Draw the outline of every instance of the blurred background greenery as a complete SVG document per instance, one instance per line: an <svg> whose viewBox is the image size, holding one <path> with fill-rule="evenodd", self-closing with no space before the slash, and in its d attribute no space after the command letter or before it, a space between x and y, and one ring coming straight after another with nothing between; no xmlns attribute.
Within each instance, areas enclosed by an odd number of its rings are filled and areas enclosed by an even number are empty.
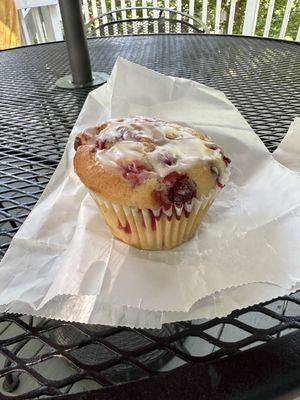
<svg viewBox="0 0 300 400"><path fill-rule="evenodd" d="M278 38L285 11L287 0L275 0L274 10L269 35L272 38ZM295 41L300 21L300 0L293 0L291 12L286 32L285 39ZM235 14L233 29L233 34L242 34L242 30L245 14L246 4L247 0L237 0ZM255 35L259 36L263 36L267 13L270 0L260 0L260 4L259 8ZM222 0L221 7L220 33L226 33L228 24L229 12L231 0ZM216 0L208 0L207 17L207 25L210 31L214 32L214 25L216 6ZM194 15L201 19L202 11L202 0L194 0ZM182 11L189 13L189 0L181 0L182 7ZM170 8L176 8L177 0L169 0ZM157 3L159 7L165 7L165 2L162 0L158 0ZM110 0L106 0L107 10L112 10ZM121 0L115 0L116 8L121 8ZM131 7L131 0L125 0L126 7ZM142 0L136 0L136 6L142 6ZM147 6L153 6L153 1L147 1ZM101 5L100 0L97 0L98 7L101 11ZM90 10L90 14L92 15L92 10Z"/></svg>

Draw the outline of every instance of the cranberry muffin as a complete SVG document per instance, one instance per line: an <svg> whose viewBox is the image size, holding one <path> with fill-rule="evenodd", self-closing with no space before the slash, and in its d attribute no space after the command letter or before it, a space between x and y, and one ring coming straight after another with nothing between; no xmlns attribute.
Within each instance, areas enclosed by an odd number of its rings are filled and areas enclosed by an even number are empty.
<svg viewBox="0 0 300 400"><path fill-rule="evenodd" d="M94 128L86 129L76 137L74 144L76 152L74 159L74 169L85 186L89 189L113 235L130 245L143 249L159 250L172 248L179 245L192 237L202 219L213 202L218 191L223 188L228 179L230 159L224 155L222 149L202 133L185 126L156 119L136 116L138 117L111 119Z"/></svg>

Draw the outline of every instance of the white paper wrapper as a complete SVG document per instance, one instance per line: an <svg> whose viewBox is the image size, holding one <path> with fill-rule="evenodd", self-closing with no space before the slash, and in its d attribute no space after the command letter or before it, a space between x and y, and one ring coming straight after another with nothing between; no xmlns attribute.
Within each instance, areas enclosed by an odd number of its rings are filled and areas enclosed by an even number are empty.
<svg viewBox="0 0 300 400"><path fill-rule="evenodd" d="M161 208L153 210L141 209L134 207L121 206L121 205L112 203L95 193L91 192L92 196L96 202L108 226L112 228L111 233L124 242L140 249L161 250L174 248L190 239L194 234L199 225L200 221L204 218L209 208L213 202L219 190L214 189L209 192L207 196L203 196L199 199L194 198L191 203L186 203L180 207L172 207L167 210ZM155 223L155 230L152 229L152 224L151 215L156 216L163 215ZM189 212L189 217L179 218L185 209ZM130 229L130 235L124 231ZM174 213L179 217L175 218ZM172 217L169 221L167 217Z"/></svg>
<svg viewBox="0 0 300 400"><path fill-rule="evenodd" d="M38 203L16 235L0 266L0 311L19 312L79 322L158 328L164 322L225 315L234 309L244 307L288 292L296 288L300 278L299 260L300 256L299 234L300 230L300 177L295 171L299 170L300 139L299 120L295 124L275 156L282 164L271 155L237 110L221 92L188 80L165 76L119 58L108 83L90 93L75 125L60 163ZM152 252L137 250L113 238L100 216L96 205L73 171L72 160L74 155L73 144L75 135L84 128L95 125L108 118L129 115L151 116L189 125L211 136L232 160L231 181L220 194L192 240L173 250ZM294 159L292 164L284 165L290 157ZM294 142L289 148L289 139Z"/></svg>

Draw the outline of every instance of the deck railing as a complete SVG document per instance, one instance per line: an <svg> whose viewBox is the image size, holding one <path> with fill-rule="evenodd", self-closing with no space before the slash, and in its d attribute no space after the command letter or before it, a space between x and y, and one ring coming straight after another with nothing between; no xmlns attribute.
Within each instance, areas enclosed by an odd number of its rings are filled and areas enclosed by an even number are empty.
<svg viewBox="0 0 300 400"><path fill-rule="evenodd" d="M149 6L170 8L187 13L200 19L209 29L210 33L221 34L238 34L300 41L300 0L176 0L86 0L82 0L83 12L86 23L109 11L120 8L141 7ZM62 24L57 0L16 0L21 26L23 44L31 44L63 39ZM122 11L122 19L130 18L130 12L133 19L137 17L137 10ZM126 34L128 30L125 23L121 33ZM118 27L114 24L114 34L117 34ZM147 10L142 10L143 17L146 17ZM103 23L108 22L104 16ZM189 23L193 24L194 20L190 19ZM145 23L145 34L148 29ZM96 27L99 21L95 20Z"/></svg>

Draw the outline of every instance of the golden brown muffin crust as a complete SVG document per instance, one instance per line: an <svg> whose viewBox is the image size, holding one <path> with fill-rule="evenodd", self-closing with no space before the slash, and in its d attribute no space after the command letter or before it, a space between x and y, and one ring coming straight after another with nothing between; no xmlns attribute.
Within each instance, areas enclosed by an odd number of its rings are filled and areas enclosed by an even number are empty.
<svg viewBox="0 0 300 400"><path fill-rule="evenodd" d="M223 187L226 179L227 168L230 161L223 153L222 149L211 141L207 136L190 128L150 118L135 117L131 118L121 118L107 121L94 128L86 129L76 137L74 145L76 152L74 159L74 168L82 182L92 191L114 203L145 209L167 208L170 202L179 205L185 202L189 202L195 197L207 196L212 189Z"/></svg>

